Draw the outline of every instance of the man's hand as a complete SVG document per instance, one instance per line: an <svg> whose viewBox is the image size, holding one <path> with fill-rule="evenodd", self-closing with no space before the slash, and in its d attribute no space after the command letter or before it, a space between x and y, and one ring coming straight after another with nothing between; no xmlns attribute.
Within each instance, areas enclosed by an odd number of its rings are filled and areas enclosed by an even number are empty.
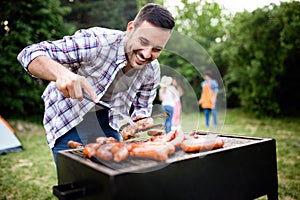
<svg viewBox="0 0 300 200"><path fill-rule="evenodd" d="M59 63L46 56L39 56L32 61L28 66L28 69L31 74L39 78L44 79L50 81L55 81L57 89L62 92L65 97L74 99L83 100L83 92L90 96L95 103L97 103L97 96L95 90L89 82L85 78L74 73L69 70L65 67Z"/></svg>
<svg viewBox="0 0 300 200"><path fill-rule="evenodd" d="M83 98L83 92L84 92L90 96L95 103L97 101L97 97L95 91L89 82L83 77L78 75L71 72L58 77L56 81L56 86L58 90L62 92L64 96L68 98L77 99L81 101Z"/></svg>

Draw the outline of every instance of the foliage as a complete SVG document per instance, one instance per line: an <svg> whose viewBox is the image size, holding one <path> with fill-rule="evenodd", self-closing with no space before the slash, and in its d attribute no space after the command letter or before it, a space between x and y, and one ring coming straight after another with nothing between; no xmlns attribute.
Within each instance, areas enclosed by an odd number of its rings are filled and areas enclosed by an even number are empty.
<svg viewBox="0 0 300 200"><path fill-rule="evenodd" d="M160 59L161 63L172 67L180 72L190 83L200 97L200 86L199 82L202 78L199 72L204 69L209 68L215 64L210 56L213 47L216 43L216 39L222 37L224 34L223 25L225 17L222 13L221 9L217 3L212 3L203 0L195 1L182 0L180 5L176 6L176 22L175 31L186 37L183 41L176 39L172 40L168 43L171 49L178 49L177 55L174 55L174 52L163 52L163 53Z"/></svg>
<svg viewBox="0 0 300 200"><path fill-rule="evenodd" d="M56 0L46 1L38 0L20 1L14 1L2 0L0 3L0 20L1 24L0 37L0 61L1 59L0 70L1 75L0 84L0 96L2 97L0 105L1 116L12 118L25 118L31 117L41 119L43 111L43 103L40 97L44 89L47 82L30 77L22 68L16 58L19 52L28 45L45 40L54 40L59 39L65 35L73 34L77 28L86 28L95 25L125 30L128 21L132 20L137 11L137 2L132 0L126 1L115 0L113 6L111 1L96 0L92 1L83 0L81 1L64 1Z"/></svg>
<svg viewBox="0 0 300 200"><path fill-rule="evenodd" d="M2 0L0 8L0 20L1 24L0 37L0 71L1 75L0 84L0 92L1 100L0 107L1 115L9 117L19 117L28 118L32 116L41 115L43 108L43 104L40 96L44 88L44 85L41 80L31 78L21 67L17 60L17 55L25 46L42 40L58 38L69 31L71 27L63 22L63 15L70 11L65 7L60 7L59 0L44 1L40 0L17 1Z"/></svg>
<svg viewBox="0 0 300 200"><path fill-rule="evenodd" d="M129 21L133 20L137 12L137 0L125 0L127 1L119 0L113 0L109 1L99 0L76 0L74 1L61 1L63 5L68 6L72 8L72 12L65 16L65 20L70 23L74 24L78 28L87 28L95 26L99 26L104 27L121 30L126 30L127 24Z"/></svg>
<svg viewBox="0 0 300 200"><path fill-rule="evenodd" d="M283 3L279 6L272 4L263 8L258 9L251 13L245 12L236 14L232 22L228 27L228 35L226 35L226 41L221 44L223 51L221 55L224 62L228 64L228 68L225 79L227 84L228 97L236 96L240 100L241 104L246 110L250 111L258 116L265 115L275 116L283 110L284 106L295 110L295 103L289 104L289 102L297 102L300 98L295 98L296 86L295 88L296 77L299 72L299 62L297 58L300 56L300 39L298 35L300 28L299 20L300 18L300 2L295 2Z"/></svg>
<svg viewBox="0 0 300 200"><path fill-rule="evenodd" d="M176 7L176 32L186 36L188 40L178 41L176 37L168 43L168 49L177 49L177 52L164 51L159 59L163 65L172 67L177 74L181 74L199 97L201 76L198 71L216 65L221 74L225 79L227 101L229 106L240 106L257 115L269 115L274 116L281 113L286 114L297 113L300 108L300 95L296 92L299 86L297 78L299 70L300 39L298 35L300 28L300 3L296 1L282 3L278 6L272 4L251 13L247 12L237 13L233 19L229 16L224 14L217 3L213 3L204 0L194 1L182 0L181 4ZM86 28L94 25L125 30L127 21L132 20L138 9L148 2L162 3L163 0L152 1L148 0L127 1L115 0L111 1L95 0L77 0L73 1L61 0L44 1L40 0L19 0L15 1L1 0L0 5L0 71L1 75L0 84L0 96L2 97L0 105L0 114L6 117L26 118L37 115L40 119L43 111L43 104L40 96L47 82L30 77L22 68L16 59L19 52L26 46L44 40L51 40L58 39L67 34L72 34L76 28ZM201 54L190 47L191 40L201 46Z"/></svg>
<svg viewBox="0 0 300 200"><path fill-rule="evenodd" d="M219 82L220 90L223 88L223 82L219 73L219 71L212 58L211 53L214 47L217 42L217 38L224 36L224 30L222 29L225 18L220 7L217 3L211 3L205 0L197 1L193 1L183 0L179 5L175 7L175 18L176 22L175 29L165 49L159 58L160 64L167 66L171 69L173 69L173 74L170 69L166 74L175 78L181 86L185 86L184 83L188 82L190 87L185 87L184 95L182 101L183 106L187 112L194 111L199 108L197 103L200 96L202 76L203 71L209 69L215 75L214 77ZM220 102L225 102L224 93L220 92ZM166 72L162 70L162 75ZM190 105L196 105L197 107L192 106Z"/></svg>

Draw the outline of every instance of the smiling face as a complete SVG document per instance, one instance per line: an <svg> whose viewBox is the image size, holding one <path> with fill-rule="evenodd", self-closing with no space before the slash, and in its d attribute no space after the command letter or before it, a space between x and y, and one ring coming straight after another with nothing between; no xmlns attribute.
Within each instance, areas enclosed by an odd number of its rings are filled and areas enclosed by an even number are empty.
<svg viewBox="0 0 300 200"><path fill-rule="evenodd" d="M148 63L158 58L161 52L165 46L171 35L171 30L157 27L146 21L144 21L139 27L134 27L133 21L128 23L125 44L125 49L127 57L128 65L129 68L140 69L144 67Z"/></svg>

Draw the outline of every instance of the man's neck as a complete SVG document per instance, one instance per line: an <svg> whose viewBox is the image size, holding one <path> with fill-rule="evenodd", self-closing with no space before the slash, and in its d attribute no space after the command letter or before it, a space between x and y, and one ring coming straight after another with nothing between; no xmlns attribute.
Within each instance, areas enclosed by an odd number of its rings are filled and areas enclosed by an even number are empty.
<svg viewBox="0 0 300 200"><path fill-rule="evenodd" d="M123 68L122 69L123 73L126 74L129 70L133 69L131 65L127 62L127 65Z"/></svg>

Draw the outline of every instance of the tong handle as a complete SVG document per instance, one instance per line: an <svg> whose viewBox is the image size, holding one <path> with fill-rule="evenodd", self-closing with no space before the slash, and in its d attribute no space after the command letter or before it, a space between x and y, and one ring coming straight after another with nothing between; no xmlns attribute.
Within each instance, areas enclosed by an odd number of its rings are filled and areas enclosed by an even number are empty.
<svg viewBox="0 0 300 200"><path fill-rule="evenodd" d="M94 103L96 104L94 105L97 105L103 107L107 109L110 109L110 105L109 104L104 102L100 100L98 101L100 102L96 103L91 99L90 95L89 97L86 93L83 93L83 98Z"/></svg>
<svg viewBox="0 0 300 200"><path fill-rule="evenodd" d="M167 112L163 112L152 116L152 118L161 118L166 119L170 117L169 113Z"/></svg>
<svg viewBox="0 0 300 200"><path fill-rule="evenodd" d="M146 128L140 129L138 129L138 132L142 132L147 131L153 129L165 129L165 125L163 124L155 124Z"/></svg>
<svg viewBox="0 0 300 200"><path fill-rule="evenodd" d="M157 114L156 114L152 116L149 116L154 119L157 118L161 118L166 119L170 117L169 113L165 112ZM133 122L137 122L143 119L149 118L147 117L143 117L138 119L133 120Z"/></svg>

